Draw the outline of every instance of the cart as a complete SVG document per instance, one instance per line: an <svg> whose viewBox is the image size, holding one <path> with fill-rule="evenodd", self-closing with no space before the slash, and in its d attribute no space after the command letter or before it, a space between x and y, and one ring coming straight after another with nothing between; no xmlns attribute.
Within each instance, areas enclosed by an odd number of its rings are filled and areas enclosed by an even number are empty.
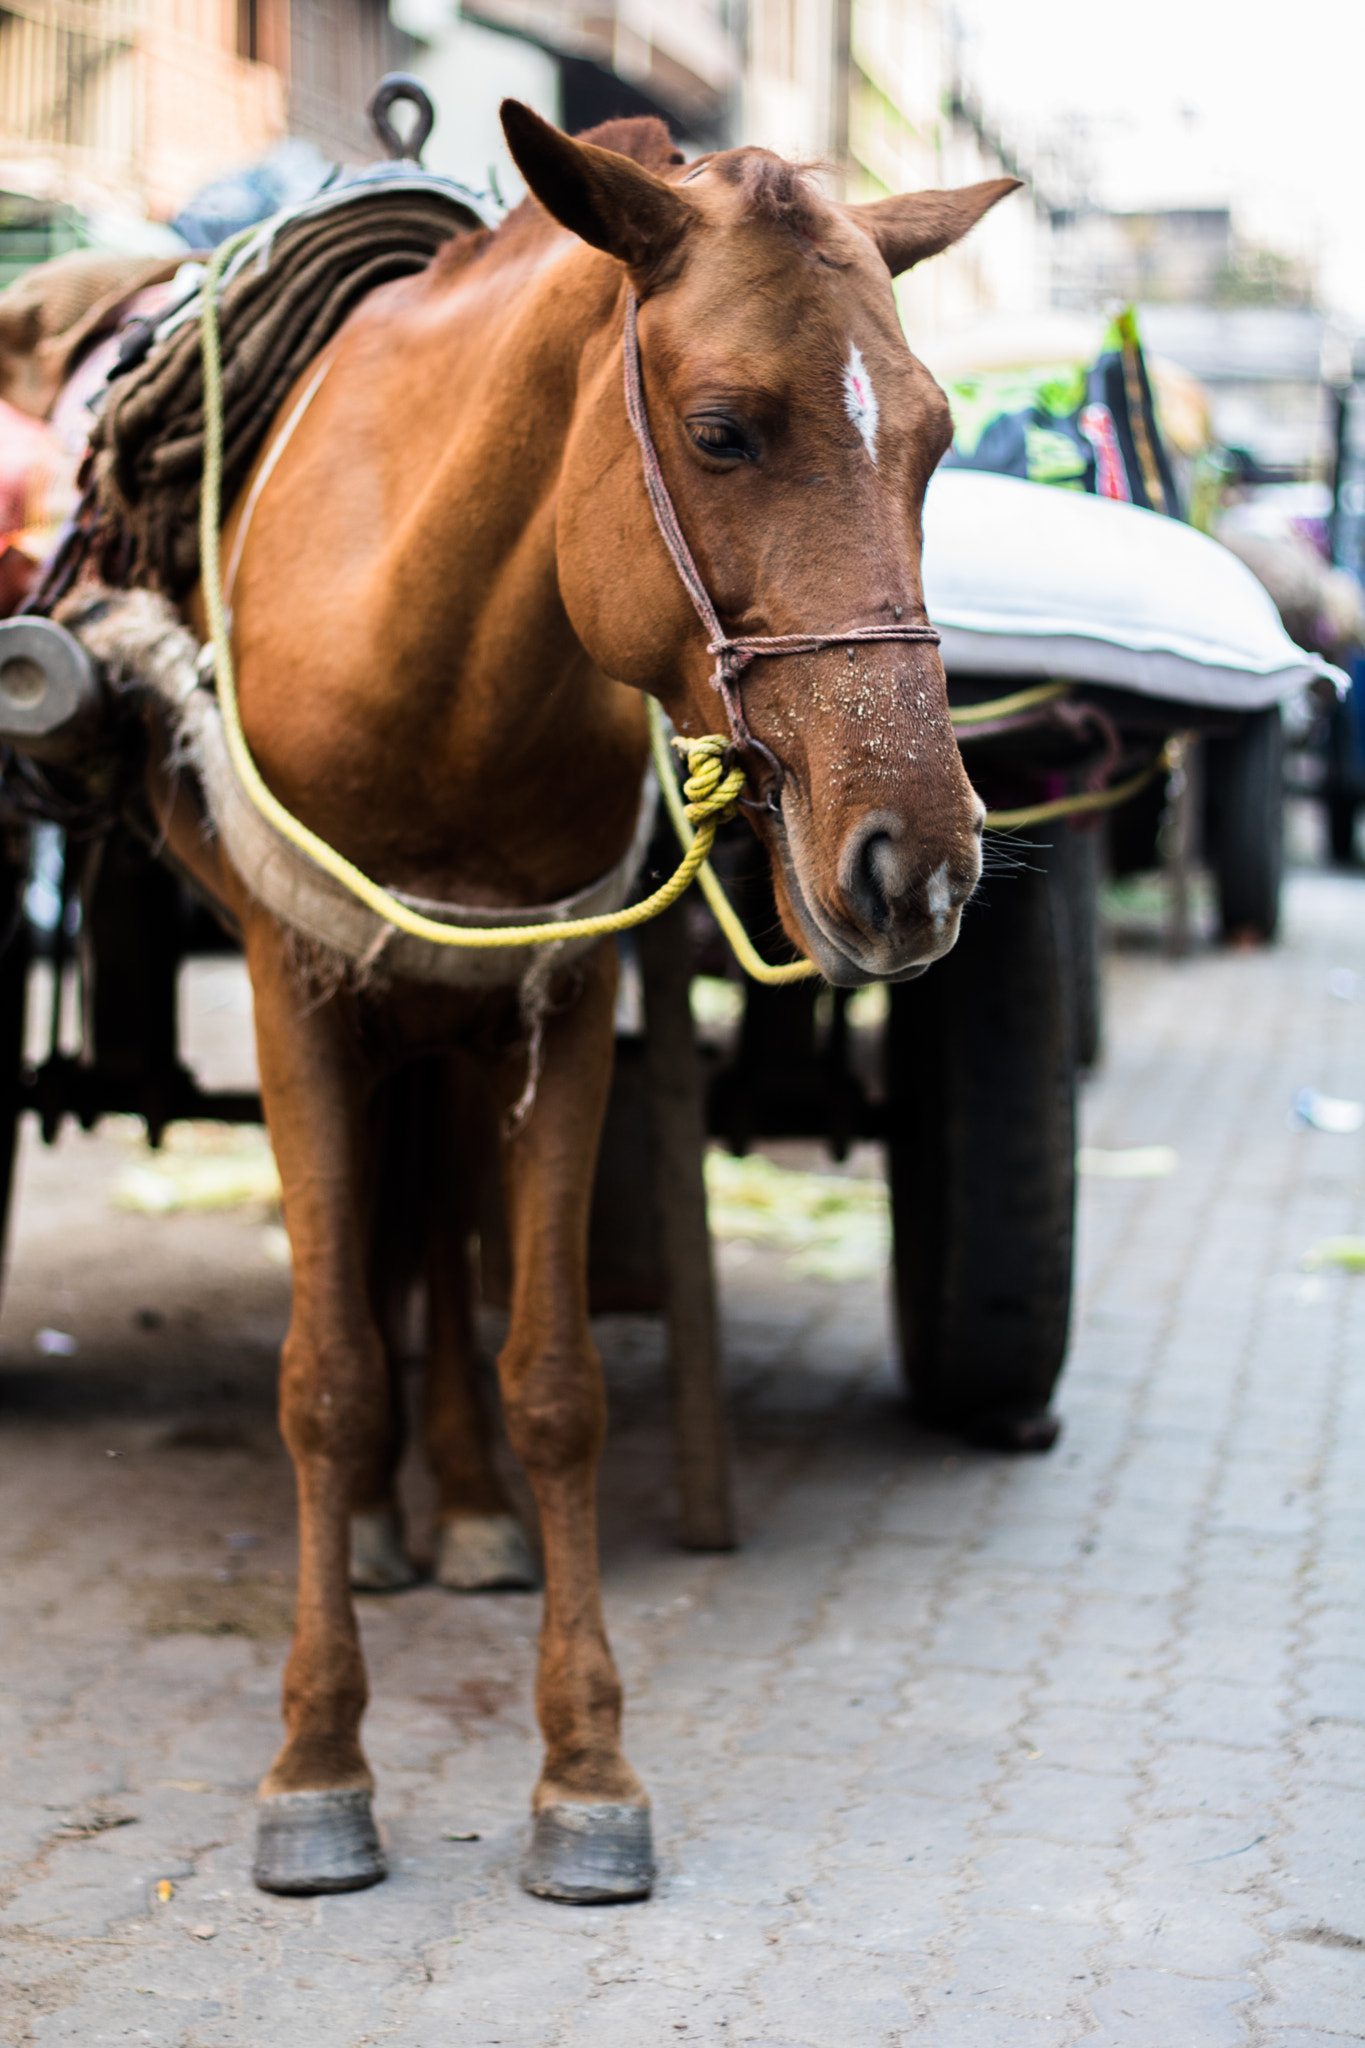
<svg viewBox="0 0 1365 2048"><path fill-rule="evenodd" d="M708 1137L739 1151L772 1138L818 1139L839 1159L859 1139L885 1145L893 1224L893 1284L902 1363L913 1408L926 1422L1000 1449L1047 1449L1059 1430L1049 1404L1064 1359L1072 1294L1076 1078L1099 1048L1098 899L1103 785L1161 793L1160 748L1171 733L1199 733L1278 787L1279 703L1329 666L1293 647L1260 585L1232 556L1189 528L1133 508L992 475L957 471L935 478L926 508L925 597L941 629L952 703L969 769L993 811L1035 819L1015 836L1015 862L988 875L952 953L921 979L893 987L874 1043L850 1028L850 991L743 983L743 1013L730 1050L719 1060L699 1050L688 1004L693 969L719 965L718 937L699 904L685 901L635 937L644 1027L622 1032L594 1202L590 1269L596 1309L662 1310L669 1315L681 1538L697 1548L733 1542L719 1338L701 1164ZM176 980L187 958L234 943L124 816L34 826L10 776L0 836L0 1230L6 1222L18 1119L31 1112L50 1143L70 1117L87 1129L110 1112L141 1117L153 1146L174 1119L260 1120L257 1097L202 1089L176 1046ZM716 864L755 942L775 928L770 882L752 837L738 825L719 843ZM19 753L33 744L32 680L6 640L23 622L0 625L0 731ZM52 968L46 1050L33 1062L23 1056L31 962ZM1229 872L1246 859L1271 929L1279 878L1228 846ZM78 981L79 1045L64 1049L59 1028L65 984ZM484 1269L496 1294L498 1215L486 1208ZM662 836L656 864L672 865Z"/></svg>

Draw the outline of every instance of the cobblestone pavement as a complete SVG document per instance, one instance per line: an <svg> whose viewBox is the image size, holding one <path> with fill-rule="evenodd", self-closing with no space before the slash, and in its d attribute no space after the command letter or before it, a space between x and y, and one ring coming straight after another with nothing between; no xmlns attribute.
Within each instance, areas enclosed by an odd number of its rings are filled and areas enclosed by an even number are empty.
<svg viewBox="0 0 1365 2048"><path fill-rule="evenodd" d="M673 2040L799 2048L1223 2048L1314 2048L1365 2038L1363 1496L1365 1276L1301 1269L1306 1249L1365 1224L1365 1138L1286 1128L1295 1087L1365 1099L1365 884L1319 875L1296 879L1282 949L1173 964L1130 951L1111 963L1109 1055L1085 1103L1092 1145L1175 1145L1171 1178L1085 1183L1081 1295L1057 1452L1030 1462L969 1453L911 1427L899 1408L880 1289L793 1282L776 1252L725 1269L745 1544L733 1557L690 1557L671 1548L658 1327L644 1320L603 1326L616 1418L604 1476L604 1565L610 1625L629 1689L628 1749L654 1793L663 1880L648 1905L581 1912L530 1900L514 1882L537 1753L530 1710L535 1598L456 1599L428 1589L363 1605L374 1697L367 1728L394 1874L373 1893L308 1902L264 1898L247 1877L253 1786L273 1752L291 1568L291 1493L269 1408L287 1287L259 1214L137 1216L108 1208L108 1181L134 1155L106 1133L27 1155L0 1361L4 1438L0 2038L16 2044L147 2042L170 2048L653 2048ZM76 1335L75 1357L37 1356L41 1326ZM1328 992L1335 968L1362 976L1356 1004Z"/></svg>

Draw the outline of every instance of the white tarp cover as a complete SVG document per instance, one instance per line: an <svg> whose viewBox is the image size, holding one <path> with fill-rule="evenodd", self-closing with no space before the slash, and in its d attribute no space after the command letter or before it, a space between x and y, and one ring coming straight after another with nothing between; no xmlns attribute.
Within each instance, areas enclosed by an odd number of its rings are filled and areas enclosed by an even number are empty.
<svg viewBox="0 0 1365 2048"><path fill-rule="evenodd" d="M1090 682L1210 707L1251 710L1282 700L1315 677L1346 681L1327 661L1292 644L1263 585L1229 550L1178 521L1098 497L982 472L949 469L935 473L925 504L923 576L928 614L942 634L942 654L948 674Z"/></svg>

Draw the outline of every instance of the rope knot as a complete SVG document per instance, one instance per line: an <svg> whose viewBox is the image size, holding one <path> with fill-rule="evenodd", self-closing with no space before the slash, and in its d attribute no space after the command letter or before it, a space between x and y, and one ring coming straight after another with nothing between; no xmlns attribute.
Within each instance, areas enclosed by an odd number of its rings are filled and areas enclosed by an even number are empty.
<svg viewBox="0 0 1365 2048"><path fill-rule="evenodd" d="M684 783L685 815L694 826L711 819L718 824L736 816L738 800L746 781L745 770L739 766L726 767L725 762L731 748L729 738L718 734L709 734L697 739L675 739L674 746L687 757L688 773Z"/></svg>
<svg viewBox="0 0 1365 2048"><path fill-rule="evenodd" d="M708 642L707 650L715 659L715 670L712 678L713 688L735 683L754 658L754 654L737 641L726 638L717 638Z"/></svg>

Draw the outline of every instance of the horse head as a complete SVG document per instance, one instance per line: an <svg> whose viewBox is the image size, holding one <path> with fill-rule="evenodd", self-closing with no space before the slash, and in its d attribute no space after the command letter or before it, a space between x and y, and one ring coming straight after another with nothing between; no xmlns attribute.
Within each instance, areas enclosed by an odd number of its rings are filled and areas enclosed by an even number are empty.
<svg viewBox="0 0 1365 2048"><path fill-rule="evenodd" d="M502 109L509 146L536 200L594 251L605 322L585 356L557 505L559 584L575 631L594 661L616 679L654 692L684 736L719 730L725 715L705 631L655 524L622 395L622 331L638 301L638 357L649 435L687 547L727 637L807 636L827 645L752 657L729 693L754 799L748 812L769 853L785 931L835 985L910 978L950 948L980 872L983 807L969 783L951 730L943 665L931 640L837 638L869 628L924 628L920 520L927 480L952 439L947 399L903 339L891 279L956 241L1018 180L855 204L832 204L802 171L761 148L726 150L688 165L663 148L654 167L590 142L571 140L513 101Z"/></svg>

